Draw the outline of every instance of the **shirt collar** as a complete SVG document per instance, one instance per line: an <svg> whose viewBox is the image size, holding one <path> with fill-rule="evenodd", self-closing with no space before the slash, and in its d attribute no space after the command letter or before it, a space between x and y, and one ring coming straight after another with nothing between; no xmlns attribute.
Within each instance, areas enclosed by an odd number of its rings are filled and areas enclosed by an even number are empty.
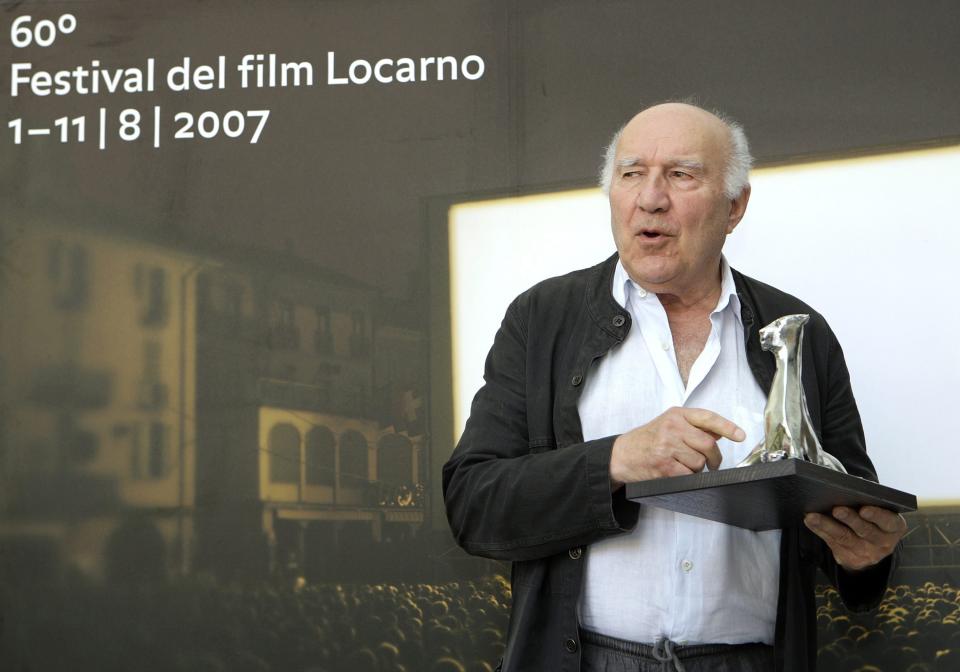
<svg viewBox="0 0 960 672"><path fill-rule="evenodd" d="M628 289L635 285L627 274L620 259L618 259L613 277L612 290L612 294L614 299L622 308L626 308L627 303Z"/></svg>
<svg viewBox="0 0 960 672"><path fill-rule="evenodd" d="M721 255L721 293L717 305L712 314L719 313L729 306L742 326L741 311L741 302L736 290L731 268L724 255ZM612 292L613 297L621 307L627 308L627 298L640 299L647 297L649 293L631 279L623 266L622 261L618 259L614 274Z"/></svg>
<svg viewBox="0 0 960 672"><path fill-rule="evenodd" d="M735 316L742 327L741 308L741 303L740 298L737 292L731 268L726 258L722 254L721 259L721 294L714 312L717 313L723 310L729 306Z"/></svg>

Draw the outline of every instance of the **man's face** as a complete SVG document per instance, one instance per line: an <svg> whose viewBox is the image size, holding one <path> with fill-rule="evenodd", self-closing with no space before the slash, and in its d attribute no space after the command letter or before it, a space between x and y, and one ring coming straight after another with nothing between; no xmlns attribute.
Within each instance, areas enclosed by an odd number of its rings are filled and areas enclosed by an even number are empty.
<svg viewBox="0 0 960 672"><path fill-rule="evenodd" d="M667 104L651 108L634 117L624 129L617 148L614 173L609 195L613 235L623 264L631 278L649 291L682 295L694 294L713 287L719 277L720 253L726 237L743 217L750 190L732 201L724 195L724 172L729 151L729 133L720 120L703 110L683 104Z"/></svg>

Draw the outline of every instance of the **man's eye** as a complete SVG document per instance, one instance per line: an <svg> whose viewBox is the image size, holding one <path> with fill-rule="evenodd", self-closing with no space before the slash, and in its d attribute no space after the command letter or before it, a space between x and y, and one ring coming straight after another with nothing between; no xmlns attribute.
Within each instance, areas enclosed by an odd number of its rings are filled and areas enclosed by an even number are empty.
<svg viewBox="0 0 960 672"><path fill-rule="evenodd" d="M628 171L624 173L623 172L623 177L628 178L636 177L641 175L641 171Z"/></svg>
<svg viewBox="0 0 960 672"><path fill-rule="evenodd" d="M693 177L690 174L683 171L677 170L673 170L675 171L671 171L671 176L675 178L682 179L689 179Z"/></svg>

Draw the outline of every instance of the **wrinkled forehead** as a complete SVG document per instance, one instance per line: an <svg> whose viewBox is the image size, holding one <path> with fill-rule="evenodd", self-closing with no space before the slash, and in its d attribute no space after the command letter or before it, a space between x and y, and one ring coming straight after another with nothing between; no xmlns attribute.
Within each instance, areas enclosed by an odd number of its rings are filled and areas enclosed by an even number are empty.
<svg viewBox="0 0 960 672"><path fill-rule="evenodd" d="M729 131L720 119L706 111L684 105L664 105L646 110L633 118L624 128L617 147L617 160L628 158L647 161L667 159L699 161L707 165L724 163L729 150Z"/></svg>

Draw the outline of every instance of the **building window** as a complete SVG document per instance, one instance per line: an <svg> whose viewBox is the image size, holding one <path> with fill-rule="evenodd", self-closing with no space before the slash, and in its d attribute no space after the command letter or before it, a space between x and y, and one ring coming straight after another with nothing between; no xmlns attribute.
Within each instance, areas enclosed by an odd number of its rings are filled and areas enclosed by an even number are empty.
<svg viewBox="0 0 960 672"><path fill-rule="evenodd" d="M166 425L159 422L150 422L147 472L149 477L155 479L163 478L167 474L168 460L168 434Z"/></svg>
<svg viewBox="0 0 960 672"><path fill-rule="evenodd" d="M370 355L370 348L366 315L361 311L353 311L352 316L352 328L350 340L350 346L351 356L356 357L365 357Z"/></svg>
<svg viewBox="0 0 960 672"><path fill-rule="evenodd" d="M92 432L78 428L73 415L65 414L59 416L57 420L57 432L60 449L61 461L63 465L78 466L93 463L98 453L99 443L97 435Z"/></svg>
<svg viewBox="0 0 960 672"><path fill-rule="evenodd" d="M271 344L275 349L296 350L300 348L300 338L299 331L295 322L295 307L293 303L286 301L279 301L275 304L277 317L276 321L272 328L271 339Z"/></svg>
<svg viewBox="0 0 960 672"><path fill-rule="evenodd" d="M85 248L77 244L67 244L60 241L52 241L48 248L48 261L47 270L48 278L53 282L53 302L57 307L66 310L79 309L84 307L88 298L89 282L89 260Z"/></svg>
<svg viewBox="0 0 960 672"><path fill-rule="evenodd" d="M161 380L161 344L156 341L145 341L144 346L144 360L143 369L138 391L140 408L155 410L165 408L168 400L168 390L166 386Z"/></svg>
<svg viewBox="0 0 960 672"><path fill-rule="evenodd" d="M318 426L310 430L307 435L305 453L306 482L311 485L321 485L330 486L334 485L335 465L335 438L332 432L325 426Z"/></svg>
<svg viewBox="0 0 960 672"><path fill-rule="evenodd" d="M341 435L340 444L340 482L343 487L358 487L369 482L368 471L368 444L366 438L358 432L353 430L348 430Z"/></svg>
<svg viewBox="0 0 960 672"><path fill-rule="evenodd" d="M144 344L144 355L143 378L147 380L160 380L161 356L161 344L157 341L146 341Z"/></svg>
<svg viewBox="0 0 960 672"><path fill-rule="evenodd" d="M332 355L334 351L333 336L331 324L331 313L329 307L319 307L315 309L317 326L314 335L314 349L316 354L325 355Z"/></svg>
<svg viewBox="0 0 960 672"><path fill-rule="evenodd" d="M340 413L350 416L359 417L368 417L368 394L367 389L363 382L358 380L341 380L337 386L336 405Z"/></svg>
<svg viewBox="0 0 960 672"><path fill-rule="evenodd" d="M270 431L268 441L270 481L276 483L300 484L300 433L294 426L288 423L282 423L273 427Z"/></svg>
<svg viewBox="0 0 960 672"><path fill-rule="evenodd" d="M138 264L135 270L135 277L134 281L136 295L141 302L140 323L146 326L162 326L166 324L169 310L167 295L166 269L155 267L148 267Z"/></svg>
<svg viewBox="0 0 960 672"><path fill-rule="evenodd" d="M166 424L159 422L152 422L144 426L140 424L132 434L132 478L144 480L150 479L155 480L165 478L170 470L169 432Z"/></svg>

